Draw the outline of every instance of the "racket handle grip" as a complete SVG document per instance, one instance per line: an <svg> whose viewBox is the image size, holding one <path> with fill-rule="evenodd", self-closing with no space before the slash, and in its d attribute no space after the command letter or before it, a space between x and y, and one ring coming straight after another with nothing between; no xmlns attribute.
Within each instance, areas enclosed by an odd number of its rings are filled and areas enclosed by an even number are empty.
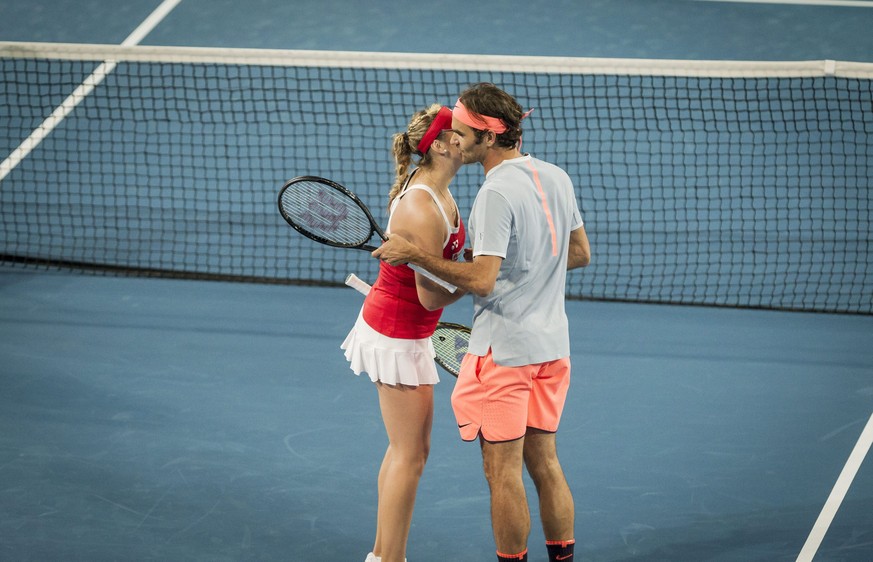
<svg viewBox="0 0 873 562"><path fill-rule="evenodd" d="M423 275L435 283L441 286L451 293L454 293L457 289L457 287L441 279L424 269L409 263L409 267L415 271ZM372 287L353 273L350 273L345 280L345 284L357 290L366 296Z"/></svg>
<svg viewBox="0 0 873 562"><path fill-rule="evenodd" d="M347 277L345 281L346 285L353 288L362 294L367 295L371 289L370 285L358 277L354 273L350 273Z"/></svg>
<svg viewBox="0 0 873 562"><path fill-rule="evenodd" d="M412 270L419 273L435 283L445 289L450 293L454 293L457 289L457 287L450 283L441 279L435 275L424 269L416 265L412 264L407 264Z"/></svg>

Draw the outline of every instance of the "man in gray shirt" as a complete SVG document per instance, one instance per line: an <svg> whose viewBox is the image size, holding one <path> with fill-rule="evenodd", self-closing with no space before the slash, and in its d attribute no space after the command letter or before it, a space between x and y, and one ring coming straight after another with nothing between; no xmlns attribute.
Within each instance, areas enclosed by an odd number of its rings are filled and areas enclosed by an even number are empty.
<svg viewBox="0 0 873 562"><path fill-rule="evenodd" d="M460 148L464 163L481 163L486 178L477 195L468 222L472 249L466 262L451 262L426 253L398 236L392 236L372 255L391 263L415 263L474 296L474 316L470 343L451 401L463 440L480 440L485 474L490 487L492 523L499 560L526 561L530 516L520 468L524 463L536 486L540 501L542 523L550 560L570 560L574 554L574 501L557 456L555 438L569 385L570 373L568 324L564 303L566 270L588 265L591 251L569 176L558 167L520 152L522 108L512 96L492 84L476 84L462 93L453 111L453 143Z"/></svg>

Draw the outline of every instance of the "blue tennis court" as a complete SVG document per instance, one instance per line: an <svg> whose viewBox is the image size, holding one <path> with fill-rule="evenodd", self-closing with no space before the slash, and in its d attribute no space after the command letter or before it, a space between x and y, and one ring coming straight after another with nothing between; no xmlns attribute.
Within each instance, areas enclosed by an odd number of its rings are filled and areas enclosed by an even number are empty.
<svg viewBox="0 0 873 562"><path fill-rule="evenodd" d="M375 528L375 476L386 444L373 385L351 374L338 348L361 303L352 289L272 286L4 271L2 275L2 459L2 557L11 560L357 560L366 554ZM576 499L578 550L583 560L795 560L869 417L873 388L873 321L868 317L570 301L568 305L573 341L574 381L559 438L562 459ZM454 380L446 374L437 388L432 453L421 484L410 542L410 560L489 560L493 557L486 490L477 446L460 442L448 399ZM871 552L873 477L868 459L854 480L818 552L817 560L866 560ZM534 561L542 532L534 525L530 543ZM466 310L456 305L446 316L463 322Z"/></svg>
<svg viewBox="0 0 873 562"><path fill-rule="evenodd" d="M6 263L0 274L0 560L283 560L325 562L364 560L375 531L376 475L386 443L374 388L350 372L338 346L357 317L361 296L345 287L256 282L244 273L274 258L296 283L295 264L325 285L353 271L373 281L368 258L329 252L329 267L288 229L255 194L242 190L236 204L258 209L235 224L219 213L210 235L189 227L203 211L171 197L148 215L132 215L121 196L102 194L68 200L68 223L30 226L71 263L110 250L124 256L171 253L180 242L142 237L116 246L111 236L126 223L161 224L188 242L210 247L208 266L228 269L239 282L142 277L82 274L42 264ZM821 230L848 223L857 228L849 250L836 251L829 237L810 259L832 263L837 252L851 264L830 277L804 265L785 289L806 304L807 294L837 278L850 280L854 287L823 296L825 302L849 303L864 313L826 313L715 306L694 306L584 299L569 301L574 379L557 443L576 503L577 558L588 561L794 561L811 537L821 539L812 553L816 561L873 561L873 470L869 453L873 421L873 333L868 179L871 108L860 107L858 127L827 139L846 152L825 163L859 179L844 190L852 196L806 216ZM589 57L747 60L873 61L873 2L800 2L796 4L642 0L578 2L446 2L439 7L331 1L219 3L184 0L172 6L139 41L142 45ZM454 379L443 373L437 389L432 449L418 495L408 555L410 560L476 562L495 558L479 447L460 441L449 401ZM160 6L158 0L117 3L36 0L0 8L0 41L120 44ZM215 184L237 179L225 160L238 154L126 154L126 161L103 162L97 149L143 135L141 129L103 128L90 118L102 105L85 103L88 119L74 112L39 148L63 162L77 131L95 134L77 153L84 178L106 175L160 178L163 192L180 192L193 178L173 171L192 158ZM594 264L575 278L585 287L633 286L637 270L597 269L599 248L622 254L627 245L677 244L690 252L703 242L675 243L673 234L644 229L627 239L611 226L648 209L601 206L579 185L585 221L591 224ZM801 251L803 239L782 240L782 230L757 229L759 193L751 193L737 216L771 246L752 238L748 255L764 248L747 277L778 283L794 265L778 265L778 256ZM42 189L16 196L0 182L3 206L45 204ZM265 136L250 144L254 165L283 157ZM647 275L684 277L682 260L642 264ZM532 507L531 561L546 560L535 502ZM79 221L78 207L96 200L106 222L95 228ZM275 229L289 244L259 255L257 235ZM727 261L705 271L715 288L735 283ZM469 324L471 305L466 299L446 310L444 320ZM9 124L0 124L4 160L20 141ZM253 250L240 258L220 253L231 242ZM341 158L315 162L314 152L301 152L326 174ZM5 98L28 106L10 92L28 89L5 80ZM412 42L409 29L426 30L433 40ZM285 178L264 177L265 190L274 193ZM379 124L363 137L368 144L384 136ZM25 157L6 183L30 171ZM146 181L129 195L145 201L149 186ZM473 188L480 179L476 170L460 180ZM529 146L560 142L533 134ZM38 121L49 108L34 109L25 119ZM740 307L764 294L740 294ZM303 123L312 137L323 123ZM194 129L190 137L216 134L210 129ZM637 300L647 301L647 286L638 286ZM369 173L391 173L380 161ZM728 220L713 219L730 234Z"/></svg>

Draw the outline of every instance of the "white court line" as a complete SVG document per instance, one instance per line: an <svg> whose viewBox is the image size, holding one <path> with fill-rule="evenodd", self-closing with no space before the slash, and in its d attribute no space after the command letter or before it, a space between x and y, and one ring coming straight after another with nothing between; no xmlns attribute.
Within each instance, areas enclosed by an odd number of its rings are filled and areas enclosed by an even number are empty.
<svg viewBox="0 0 873 562"><path fill-rule="evenodd" d="M800 5L831 6L850 7L858 7L873 8L873 2L861 0L697 0L695 1L712 2L752 3L759 4L777 4Z"/></svg>
<svg viewBox="0 0 873 562"><path fill-rule="evenodd" d="M871 415L859 439L835 484L808 538L796 560L800 562L811 562L817 551L859 468L873 443L873 415Z"/></svg>
<svg viewBox="0 0 873 562"><path fill-rule="evenodd" d="M76 106L88 96L115 68L117 64L115 61L104 61L51 113L0 165L0 182L50 134ZM160 6L153 12L122 42L121 46L131 46L137 44L160 23L167 14L181 2L181 0L164 0Z"/></svg>

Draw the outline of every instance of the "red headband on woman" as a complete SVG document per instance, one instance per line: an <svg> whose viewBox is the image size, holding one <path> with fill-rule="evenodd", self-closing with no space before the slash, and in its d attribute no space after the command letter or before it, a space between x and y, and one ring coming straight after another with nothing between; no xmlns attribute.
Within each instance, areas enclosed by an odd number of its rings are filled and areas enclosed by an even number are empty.
<svg viewBox="0 0 873 562"><path fill-rule="evenodd" d="M439 135L443 131L452 128L452 110L444 105L439 110L426 132L417 146L417 150L423 155L427 153L433 142Z"/></svg>

